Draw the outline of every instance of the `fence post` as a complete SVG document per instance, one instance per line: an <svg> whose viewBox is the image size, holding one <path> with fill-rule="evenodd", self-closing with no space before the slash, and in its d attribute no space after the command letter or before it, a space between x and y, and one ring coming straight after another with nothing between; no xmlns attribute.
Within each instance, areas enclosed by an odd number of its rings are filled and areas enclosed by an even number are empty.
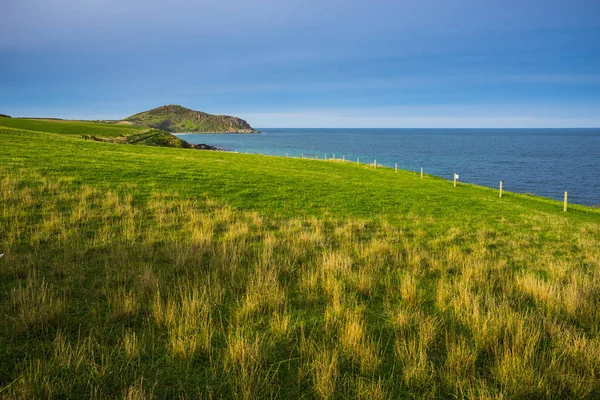
<svg viewBox="0 0 600 400"><path fill-rule="evenodd" d="M376 159L374 159L374 169L378 168L377 167Z"/></svg>
<svg viewBox="0 0 600 400"><path fill-rule="evenodd" d="M458 174L454 173L454 187L456 187L457 175Z"/></svg>
<svg viewBox="0 0 600 400"><path fill-rule="evenodd" d="M360 160L357 156L357 165L361 164L360 163L359 160Z"/></svg>
<svg viewBox="0 0 600 400"><path fill-rule="evenodd" d="M345 155L343 155L343 161L345 161Z"/></svg>
<svg viewBox="0 0 600 400"><path fill-rule="evenodd" d="M499 192L499 196L501 199L502 195L503 187L503 183L504 182L500 181Z"/></svg>
<svg viewBox="0 0 600 400"><path fill-rule="evenodd" d="M569 192L565 191L564 196L564 212L568 211L567 210L568 202L568 193Z"/></svg>
<svg viewBox="0 0 600 400"><path fill-rule="evenodd" d="M395 170L396 174L398 171L398 165L399 164L395 163Z"/></svg>
<svg viewBox="0 0 600 400"><path fill-rule="evenodd" d="M285 157L288 158L288 154L287 152Z"/></svg>
<svg viewBox="0 0 600 400"><path fill-rule="evenodd" d="M420 175L421 180L423 177L423 169L421 166Z"/></svg>
<svg viewBox="0 0 600 400"><path fill-rule="evenodd" d="M332 159L335 160L335 153L332 153Z"/></svg>
<svg viewBox="0 0 600 400"><path fill-rule="evenodd" d="M302 159L304 159L304 153L302 153Z"/></svg>

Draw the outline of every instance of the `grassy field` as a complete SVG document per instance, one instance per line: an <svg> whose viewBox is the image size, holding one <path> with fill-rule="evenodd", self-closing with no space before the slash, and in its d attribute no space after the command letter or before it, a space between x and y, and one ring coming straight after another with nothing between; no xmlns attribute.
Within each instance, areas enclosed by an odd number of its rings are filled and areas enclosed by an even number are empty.
<svg viewBox="0 0 600 400"><path fill-rule="evenodd" d="M574 205L565 214L560 202L507 192L501 200L496 190L461 184L456 188L443 179L355 164L95 142L79 139L74 127L58 131L54 122L35 126L0 128L0 254L0 355L0 397L13 398L347 398L523 398L599 398L600 383L600 210ZM96 135L116 127L98 125Z"/></svg>
<svg viewBox="0 0 600 400"><path fill-rule="evenodd" d="M103 124L79 121L59 120L29 119L13 118L0 118L0 127L6 127L18 129L48 132L66 135L75 135L79 136L86 135L91 135L105 137L115 137L128 135L140 130L143 128L128 126L130 125Z"/></svg>

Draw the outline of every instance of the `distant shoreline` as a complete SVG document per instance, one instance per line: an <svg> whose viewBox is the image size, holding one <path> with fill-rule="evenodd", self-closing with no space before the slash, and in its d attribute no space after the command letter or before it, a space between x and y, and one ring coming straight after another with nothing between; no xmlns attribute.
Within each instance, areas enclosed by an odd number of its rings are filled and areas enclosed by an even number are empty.
<svg viewBox="0 0 600 400"><path fill-rule="evenodd" d="M171 132L172 134L177 135L194 135L198 134L207 135L227 135L231 134L236 135L247 135L262 134L264 133L260 131L252 132L245 132L238 131L234 132Z"/></svg>

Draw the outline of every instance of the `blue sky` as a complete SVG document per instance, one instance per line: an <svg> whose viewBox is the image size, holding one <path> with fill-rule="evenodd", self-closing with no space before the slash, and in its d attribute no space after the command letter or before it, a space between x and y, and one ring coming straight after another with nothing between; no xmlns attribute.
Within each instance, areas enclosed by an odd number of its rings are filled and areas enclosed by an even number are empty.
<svg viewBox="0 0 600 400"><path fill-rule="evenodd" d="M207 112L241 116L257 127L600 127L600 1L426 0L402 1L312 0L203 1L181 0L3 0L0 16L0 112L15 116L48 116L85 119L118 118L164 104L177 104Z"/></svg>

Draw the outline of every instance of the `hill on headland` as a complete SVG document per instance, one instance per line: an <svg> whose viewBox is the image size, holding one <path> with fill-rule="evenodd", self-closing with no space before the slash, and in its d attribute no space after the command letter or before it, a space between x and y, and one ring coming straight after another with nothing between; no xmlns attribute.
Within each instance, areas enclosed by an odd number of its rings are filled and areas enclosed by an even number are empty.
<svg viewBox="0 0 600 400"><path fill-rule="evenodd" d="M4 114L0 114L0 117L5 118L12 118L9 116Z"/></svg>
<svg viewBox="0 0 600 400"><path fill-rule="evenodd" d="M244 120L236 117L225 115L213 115L202 112L192 110L178 105L166 105L130 116L124 119L136 126L155 128L174 133L259 133Z"/></svg>

